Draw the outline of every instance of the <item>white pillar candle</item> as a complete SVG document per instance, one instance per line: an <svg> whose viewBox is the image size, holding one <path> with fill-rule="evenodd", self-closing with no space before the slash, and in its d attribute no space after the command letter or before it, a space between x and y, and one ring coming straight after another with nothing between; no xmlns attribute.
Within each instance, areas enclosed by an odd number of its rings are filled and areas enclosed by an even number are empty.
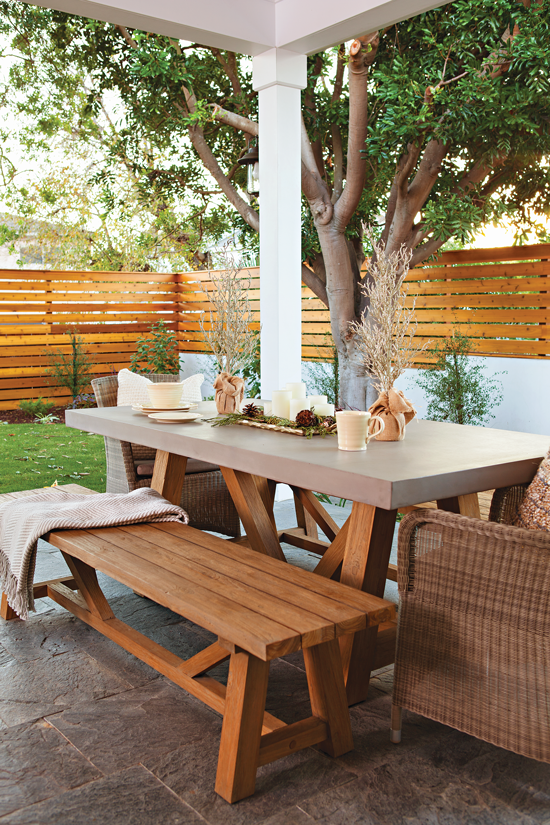
<svg viewBox="0 0 550 825"><path fill-rule="evenodd" d="M326 404L327 402L327 396L325 395L319 395L317 396L309 396L308 399L310 403L311 407L315 406L319 404Z"/></svg>
<svg viewBox="0 0 550 825"><path fill-rule="evenodd" d="M292 393L292 399L306 399L306 387L305 383L301 382L290 382L286 384L286 387L284 388Z"/></svg>
<svg viewBox="0 0 550 825"><path fill-rule="evenodd" d="M290 412L289 414L290 420L295 421L298 413L303 410L309 410L310 408L309 401L305 398L292 398L290 401Z"/></svg>
<svg viewBox="0 0 550 825"><path fill-rule="evenodd" d="M290 411L290 406L291 392L288 390L281 390L272 392L272 415L282 418L289 419Z"/></svg>
<svg viewBox="0 0 550 825"><path fill-rule="evenodd" d="M334 416L334 411L335 407L334 404L326 403L320 403L312 405L313 412L317 415L321 417Z"/></svg>
<svg viewBox="0 0 550 825"><path fill-rule="evenodd" d="M263 407L264 415L271 415L272 413L272 402L270 401L267 401L263 402Z"/></svg>

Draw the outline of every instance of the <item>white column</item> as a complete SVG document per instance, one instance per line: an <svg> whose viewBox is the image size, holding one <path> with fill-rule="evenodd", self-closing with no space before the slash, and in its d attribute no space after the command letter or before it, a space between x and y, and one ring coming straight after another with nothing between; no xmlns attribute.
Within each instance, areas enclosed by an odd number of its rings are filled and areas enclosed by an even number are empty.
<svg viewBox="0 0 550 825"><path fill-rule="evenodd" d="M271 398L272 391L283 387L287 381L301 381L301 151L300 147L301 113L300 91L307 83L306 56L281 49L272 49L255 57L253 61L253 84L259 95L260 216L261 356L262 398Z"/></svg>

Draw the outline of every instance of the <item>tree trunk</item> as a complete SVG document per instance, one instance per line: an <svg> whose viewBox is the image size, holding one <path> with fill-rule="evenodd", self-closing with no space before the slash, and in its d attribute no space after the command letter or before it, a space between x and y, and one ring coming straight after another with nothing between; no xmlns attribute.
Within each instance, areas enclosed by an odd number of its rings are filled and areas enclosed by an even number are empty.
<svg viewBox="0 0 550 825"><path fill-rule="evenodd" d="M357 340L350 330L350 323L358 319L359 303L357 266L350 260L350 252L354 255L354 250L350 248L343 231L334 226L334 219L325 226L317 226L326 274L326 288L329 304L331 328L335 345L338 352L340 380L340 403L346 408L365 410L375 399L357 344Z"/></svg>

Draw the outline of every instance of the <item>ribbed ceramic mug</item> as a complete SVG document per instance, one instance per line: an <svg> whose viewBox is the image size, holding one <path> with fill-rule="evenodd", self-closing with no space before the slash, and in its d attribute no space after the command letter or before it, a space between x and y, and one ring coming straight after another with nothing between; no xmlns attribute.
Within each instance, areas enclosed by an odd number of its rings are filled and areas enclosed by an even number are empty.
<svg viewBox="0 0 550 825"><path fill-rule="evenodd" d="M338 448L347 451L366 451L369 441L384 430L385 424L383 420L378 416L372 416L371 413L364 411L347 411L342 411L336 412L337 431L338 439ZM369 423L371 419L379 421L379 427L375 432L368 434Z"/></svg>

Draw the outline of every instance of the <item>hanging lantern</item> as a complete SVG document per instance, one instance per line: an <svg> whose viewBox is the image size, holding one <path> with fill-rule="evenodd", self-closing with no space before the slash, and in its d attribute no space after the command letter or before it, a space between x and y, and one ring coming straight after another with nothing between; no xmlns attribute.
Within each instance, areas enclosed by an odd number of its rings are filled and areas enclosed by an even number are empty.
<svg viewBox="0 0 550 825"><path fill-rule="evenodd" d="M260 186L259 177L259 150L257 146L253 144L249 149L245 155L237 161L239 164L247 167L247 189L248 193L255 196L259 195Z"/></svg>

